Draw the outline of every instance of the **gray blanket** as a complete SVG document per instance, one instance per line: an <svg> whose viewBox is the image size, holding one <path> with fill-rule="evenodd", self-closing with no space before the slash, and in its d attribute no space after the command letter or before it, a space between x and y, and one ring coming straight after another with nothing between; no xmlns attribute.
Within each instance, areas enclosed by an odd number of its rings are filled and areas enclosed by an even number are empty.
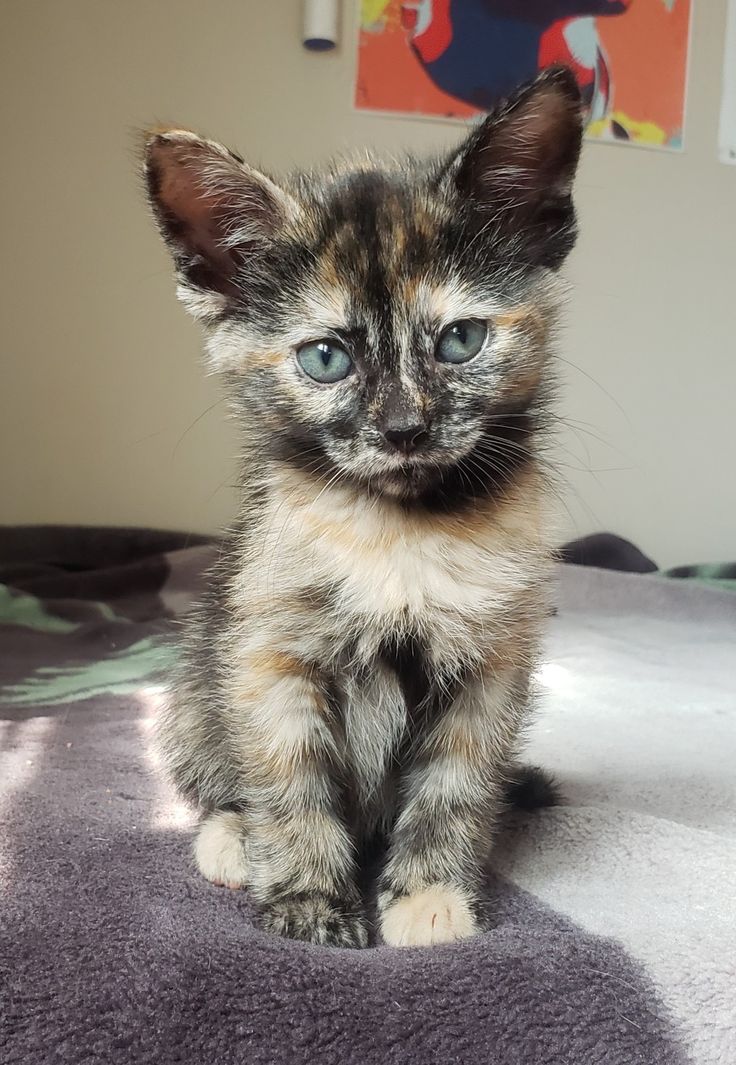
<svg viewBox="0 0 736 1065"><path fill-rule="evenodd" d="M215 888L195 874L189 853L193 822L156 771L147 740L171 652L163 637L197 585L199 572L214 548L157 533L7 531L0 538L0 728L0 1060L4 1065L170 1063L487 1065L733 1065L736 1061L736 864L734 766L736 751L736 596L663 578L561 566L560 612L552 621L545 664L539 673L540 714L529 738L530 757L556 772L566 804L545 813L510 816L492 859L487 894L494 929L472 941L431 950L330 950L273 939L255 928L247 893Z"/></svg>

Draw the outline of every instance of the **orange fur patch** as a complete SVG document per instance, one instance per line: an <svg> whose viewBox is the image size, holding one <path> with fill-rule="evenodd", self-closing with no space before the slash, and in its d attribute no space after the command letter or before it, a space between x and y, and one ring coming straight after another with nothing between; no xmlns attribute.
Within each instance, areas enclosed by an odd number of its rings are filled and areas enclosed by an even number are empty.
<svg viewBox="0 0 736 1065"><path fill-rule="evenodd" d="M548 328L543 316L538 309L527 305L516 308L512 310L495 316L494 321L497 326L506 329L522 332L541 345L547 340Z"/></svg>

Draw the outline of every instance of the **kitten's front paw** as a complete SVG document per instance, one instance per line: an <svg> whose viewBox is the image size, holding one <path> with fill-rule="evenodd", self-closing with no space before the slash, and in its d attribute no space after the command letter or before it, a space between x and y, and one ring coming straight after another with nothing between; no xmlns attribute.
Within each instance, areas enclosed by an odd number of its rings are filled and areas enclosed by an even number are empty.
<svg viewBox="0 0 736 1065"><path fill-rule="evenodd" d="M472 909L470 897L458 887L448 884L437 884L411 895L398 898L389 904L383 913L381 921L381 930L384 941L391 946L426 946L468 938L480 930Z"/></svg>
<svg viewBox="0 0 736 1065"><path fill-rule="evenodd" d="M302 894L286 897L265 907L261 917L263 928L278 935L319 945L358 948L367 946L367 927L364 917L352 909L351 904L341 908L339 903L324 896Z"/></svg>
<svg viewBox="0 0 736 1065"><path fill-rule="evenodd" d="M227 811L218 811L209 815L200 827L194 843L194 855L196 864L201 874L213 883L235 889L246 886L249 874L246 851L246 840L243 816L237 812Z"/></svg>

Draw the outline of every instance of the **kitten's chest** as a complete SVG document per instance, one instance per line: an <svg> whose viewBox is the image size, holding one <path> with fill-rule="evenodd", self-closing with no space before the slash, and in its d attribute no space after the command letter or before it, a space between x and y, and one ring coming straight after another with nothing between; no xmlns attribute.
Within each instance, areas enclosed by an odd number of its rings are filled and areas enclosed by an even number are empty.
<svg viewBox="0 0 736 1065"><path fill-rule="evenodd" d="M399 537L393 542L369 542L348 558L334 558L335 571L341 574L336 610L366 627L381 630L398 628L425 633L443 631L451 620L456 630L464 620L487 612L493 597L489 586L493 583L489 555L482 547L455 543L440 534L428 532L422 535Z"/></svg>
<svg viewBox="0 0 736 1065"><path fill-rule="evenodd" d="M316 601L327 603L320 620L337 644L344 641L357 648L358 659L369 660L384 646L411 632L419 635L434 666L458 656L472 658L493 635L494 624L502 625L512 604L535 577L538 539L527 518L523 530L499 519L499 514L479 510L457 517L407 514L398 508L339 496L297 510L279 541L277 564L285 594L302 594L310 588Z"/></svg>

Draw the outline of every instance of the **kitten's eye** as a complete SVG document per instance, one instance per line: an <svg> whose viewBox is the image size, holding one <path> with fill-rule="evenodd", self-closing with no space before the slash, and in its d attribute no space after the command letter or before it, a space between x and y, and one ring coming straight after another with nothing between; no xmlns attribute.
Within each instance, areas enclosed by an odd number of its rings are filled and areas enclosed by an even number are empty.
<svg viewBox="0 0 736 1065"><path fill-rule="evenodd" d="M463 319L453 323L444 329L439 338L435 350L435 358L441 362L458 364L469 360L479 353L485 341L487 334L487 326L482 322L472 319Z"/></svg>
<svg viewBox="0 0 736 1065"><path fill-rule="evenodd" d="M334 383L346 378L351 369L352 365L350 357L344 349L335 342L328 340L319 340L301 346L295 354L301 367L308 376L321 383Z"/></svg>

